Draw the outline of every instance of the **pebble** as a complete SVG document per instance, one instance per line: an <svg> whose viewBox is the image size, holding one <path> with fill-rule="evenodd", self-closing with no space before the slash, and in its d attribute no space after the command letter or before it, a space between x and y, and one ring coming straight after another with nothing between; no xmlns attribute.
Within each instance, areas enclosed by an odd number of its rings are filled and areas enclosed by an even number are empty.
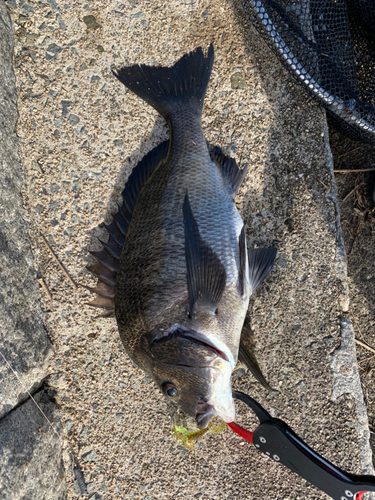
<svg viewBox="0 0 375 500"><path fill-rule="evenodd" d="M79 123L80 122L80 118L77 115L71 114L69 116L69 121L71 125L75 125Z"/></svg>
<svg viewBox="0 0 375 500"><path fill-rule="evenodd" d="M231 75L231 88L234 89L245 89L249 87L243 78L240 72L237 72Z"/></svg>
<svg viewBox="0 0 375 500"><path fill-rule="evenodd" d="M83 462L95 462L97 459L96 455L94 451L90 450L90 451L81 455L81 458Z"/></svg>
<svg viewBox="0 0 375 500"><path fill-rule="evenodd" d="M83 21L86 25L88 29L96 29L100 27L100 24L97 23L96 18L92 15L88 15L83 17Z"/></svg>

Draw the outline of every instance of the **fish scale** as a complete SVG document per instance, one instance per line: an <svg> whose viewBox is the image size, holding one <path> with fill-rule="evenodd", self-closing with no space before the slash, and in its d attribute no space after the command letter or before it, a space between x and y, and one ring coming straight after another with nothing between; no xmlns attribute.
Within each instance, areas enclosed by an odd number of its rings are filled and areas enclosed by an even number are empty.
<svg viewBox="0 0 375 500"><path fill-rule="evenodd" d="M91 253L100 263L90 268L100 279L95 291L100 297L91 304L108 310L105 315L115 313L121 339L127 353L137 365L152 377L165 396L177 404L183 411L196 418L201 427L207 426L212 415L218 415L228 422L233 421L235 412L231 388L231 375L240 354L258 380L269 388L254 358L242 345L241 338L250 296L272 269L276 253L276 249L258 249L247 252L244 225L233 200L247 170L239 170L234 160L224 156L219 148L208 151L201 125L203 103L213 63L213 49L211 45L205 58L201 47L184 56L170 68L139 66L124 67L113 73L123 84L157 110L167 120L170 130L170 140L158 146L144 157L131 174L123 193L123 203L108 230L110 238L103 251ZM114 301L110 283L114 283Z"/></svg>

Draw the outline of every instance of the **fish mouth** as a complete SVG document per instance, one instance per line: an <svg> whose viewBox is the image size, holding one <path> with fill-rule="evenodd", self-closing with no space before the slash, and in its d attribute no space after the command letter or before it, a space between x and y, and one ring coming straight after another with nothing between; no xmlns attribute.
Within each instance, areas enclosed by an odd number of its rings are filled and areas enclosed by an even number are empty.
<svg viewBox="0 0 375 500"><path fill-rule="evenodd" d="M201 400L197 402L196 410L196 414L195 416L197 424L200 429L204 429L208 427L209 422L211 419L215 414L214 407L211 405L207 403L202 400Z"/></svg>
<svg viewBox="0 0 375 500"><path fill-rule="evenodd" d="M159 343L166 342L174 338L183 338L189 341L194 343L199 344L209 349L218 355L222 359L227 362L229 362L229 359L226 353L211 342L207 337L200 333L186 329L179 325L174 327L173 327L166 332L158 335L153 341L152 345Z"/></svg>

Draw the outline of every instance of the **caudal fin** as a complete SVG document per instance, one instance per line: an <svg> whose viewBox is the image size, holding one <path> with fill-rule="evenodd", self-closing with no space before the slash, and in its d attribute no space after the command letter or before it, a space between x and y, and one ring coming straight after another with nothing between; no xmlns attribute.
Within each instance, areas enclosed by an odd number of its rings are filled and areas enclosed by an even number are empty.
<svg viewBox="0 0 375 500"><path fill-rule="evenodd" d="M201 111L213 64L214 56L212 43L209 47L207 57L204 56L201 46L182 57L171 67L155 67L143 65L136 65L122 68L118 70L113 70L114 75L129 89L157 110L166 119L177 104L187 104Z"/></svg>

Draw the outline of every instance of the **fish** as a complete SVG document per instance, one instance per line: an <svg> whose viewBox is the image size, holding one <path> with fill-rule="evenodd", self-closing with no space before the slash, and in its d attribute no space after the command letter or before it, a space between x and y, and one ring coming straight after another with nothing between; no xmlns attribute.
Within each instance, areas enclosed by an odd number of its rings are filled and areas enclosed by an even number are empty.
<svg viewBox="0 0 375 500"><path fill-rule="evenodd" d="M241 333L249 329L247 314L250 297L272 270L277 252L275 248L247 249L245 226L235 204L235 197L248 169L240 169L234 159L226 156L218 146L209 151L203 132L201 121L204 100L214 62L214 50L211 43L205 56L201 46L183 56L171 67L134 65L112 70L115 77L128 89L159 112L169 125L170 137L145 155L131 173L122 193L123 202L111 223L106 227L109 237L108 242L100 241L104 249L90 254L98 261L87 269L99 278L96 287L89 290L97 295L90 305L104 309L102 316L115 316L120 336L126 352L133 362L152 378L165 397L195 419L201 429L206 428L212 416L216 415L231 423L235 417L235 408L232 396L231 377L239 356L263 385L270 389L254 357L241 341Z"/></svg>

